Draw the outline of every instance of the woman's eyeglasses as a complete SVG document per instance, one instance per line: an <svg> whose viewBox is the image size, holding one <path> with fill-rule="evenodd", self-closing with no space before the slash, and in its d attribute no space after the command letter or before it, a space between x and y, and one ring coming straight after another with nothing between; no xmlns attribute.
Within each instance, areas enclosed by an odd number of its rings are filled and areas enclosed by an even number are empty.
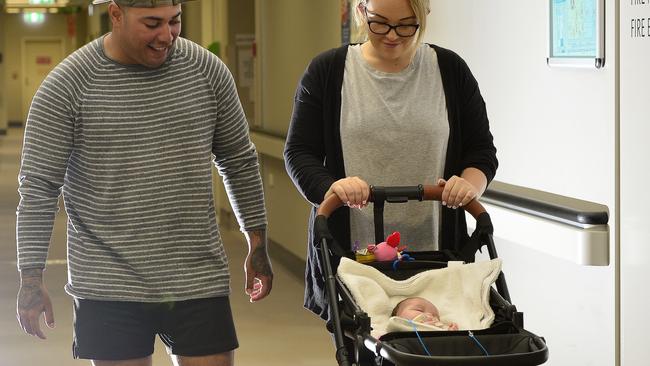
<svg viewBox="0 0 650 366"><path fill-rule="evenodd" d="M367 23L371 32L378 35L384 35L388 34L391 30L395 30L396 34L401 37L412 37L417 31L420 25L418 24L414 24L404 25L400 24L396 25L391 25L387 23L383 22L375 21L368 20ZM367 9L365 9L366 19L368 19L368 14Z"/></svg>

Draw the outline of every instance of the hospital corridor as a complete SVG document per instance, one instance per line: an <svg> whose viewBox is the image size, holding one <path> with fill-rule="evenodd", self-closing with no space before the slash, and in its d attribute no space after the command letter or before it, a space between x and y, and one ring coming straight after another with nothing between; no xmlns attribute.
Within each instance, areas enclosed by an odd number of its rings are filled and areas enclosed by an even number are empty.
<svg viewBox="0 0 650 366"><path fill-rule="evenodd" d="M650 1L605 0L0 0L0 366L90 365L93 358L112 366L129 359L129 366L151 365L442 366L644 366L650 364L646 332L650 322L649 171L650 143ZM48 328L45 318L49 293L56 326ZM34 327L34 311L39 313L43 340ZM231 317L223 296L229 292Z"/></svg>

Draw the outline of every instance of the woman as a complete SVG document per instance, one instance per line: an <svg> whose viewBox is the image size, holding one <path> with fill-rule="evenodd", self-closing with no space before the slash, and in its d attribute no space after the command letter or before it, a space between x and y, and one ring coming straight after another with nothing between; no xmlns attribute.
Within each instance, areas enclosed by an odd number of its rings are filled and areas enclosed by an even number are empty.
<svg viewBox="0 0 650 366"><path fill-rule="evenodd" d="M355 13L359 25L367 34L367 40L361 44L345 46L322 53L311 62L298 85L284 154L287 171L300 191L314 206L310 220L311 229L316 208L328 196L335 194L348 206L337 211L329 218L329 227L339 244L349 249L351 242L359 240L362 246L374 242L372 210L366 207L370 183L384 186L397 185L438 184L444 186L443 203L421 202L387 206L385 213L386 232L401 231L404 244L412 251L459 248L468 239L464 211L456 210L482 194L495 174L498 163L484 103L475 80L464 61L453 52L440 47L421 43L429 10L429 0L356 0ZM326 320L328 313L320 263L310 230L306 283L305 306Z"/></svg>

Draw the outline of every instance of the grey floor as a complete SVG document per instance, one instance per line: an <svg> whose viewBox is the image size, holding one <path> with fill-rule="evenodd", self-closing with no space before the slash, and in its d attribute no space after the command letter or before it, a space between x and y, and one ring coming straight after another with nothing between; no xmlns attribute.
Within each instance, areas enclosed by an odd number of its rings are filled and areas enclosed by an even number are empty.
<svg viewBox="0 0 650 366"><path fill-rule="evenodd" d="M65 257L65 218L63 214L59 215L53 236L45 278L45 283L53 300L56 325L55 329L46 329L47 340L42 340L23 334L15 319L15 297L18 287L18 277L15 258L15 212L18 201L17 188L17 178L23 130L14 128L5 136L0 136L0 366L19 365L89 365L88 361L76 361L71 358L71 298L62 290L67 279ZM224 237L230 259L233 292L231 299L240 345L236 353L235 365L335 365L332 342L321 321L302 308L303 281L274 260L275 280L271 296L255 305L248 302L243 290L243 261L246 251L245 241L238 231L226 231ZM154 365L171 365L163 345L158 341L154 355Z"/></svg>

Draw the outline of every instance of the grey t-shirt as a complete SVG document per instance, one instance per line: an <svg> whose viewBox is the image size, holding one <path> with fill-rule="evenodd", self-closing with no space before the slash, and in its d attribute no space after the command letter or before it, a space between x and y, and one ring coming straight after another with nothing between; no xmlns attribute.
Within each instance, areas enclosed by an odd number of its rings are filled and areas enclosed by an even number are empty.
<svg viewBox="0 0 650 366"><path fill-rule="evenodd" d="M370 184L380 186L402 186L422 184L435 184L443 175L449 132L449 127L445 97L436 53L433 48L423 43L417 50L411 63L402 72L388 73L377 70L367 63L363 57L360 45L350 46L346 60L342 91L341 118L341 139L346 176L359 176ZM440 203L431 201L423 202L411 201L405 204L386 204L384 218L386 236L394 231L401 231L401 245L408 245L407 251L436 250L438 246ZM351 209L351 242L359 241L361 247L374 242L373 210L371 204L362 210Z"/></svg>

